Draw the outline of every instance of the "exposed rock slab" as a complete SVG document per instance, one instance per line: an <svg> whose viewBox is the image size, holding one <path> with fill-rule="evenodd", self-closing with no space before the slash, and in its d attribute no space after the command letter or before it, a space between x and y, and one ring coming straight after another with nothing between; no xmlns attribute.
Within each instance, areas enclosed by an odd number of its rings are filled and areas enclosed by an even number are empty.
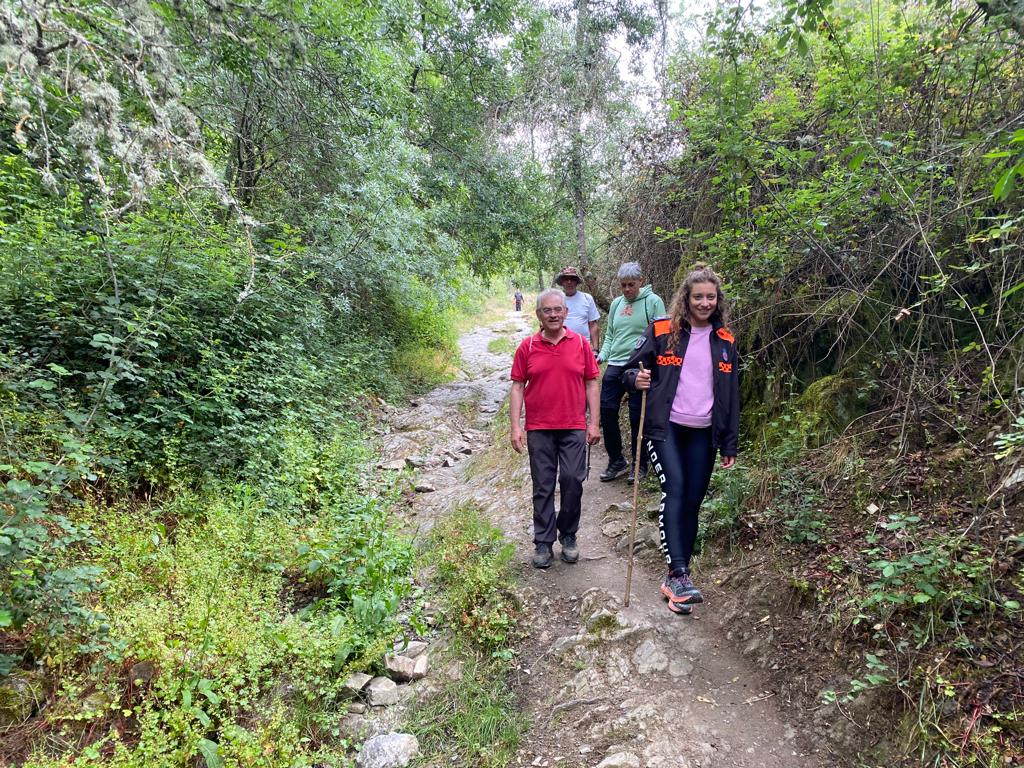
<svg viewBox="0 0 1024 768"><path fill-rule="evenodd" d="M419 746L417 738L413 735L404 733L388 733L373 737L364 743L356 762L359 768L405 768L419 753Z"/></svg>

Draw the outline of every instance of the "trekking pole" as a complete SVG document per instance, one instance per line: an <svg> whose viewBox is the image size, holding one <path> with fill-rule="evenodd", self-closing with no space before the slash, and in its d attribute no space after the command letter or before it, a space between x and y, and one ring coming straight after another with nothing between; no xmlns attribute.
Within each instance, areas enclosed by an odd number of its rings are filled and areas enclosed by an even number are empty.
<svg viewBox="0 0 1024 768"><path fill-rule="evenodd" d="M640 462L642 446L647 394L648 390L644 389L641 394L641 406L639 426L636 443L634 447L635 452L634 463L634 482L632 519L630 528L628 562L625 592L623 603L624 607L629 607L630 603L631 586L634 558L635 535L637 520L637 509L640 480ZM644 371L644 366L640 362L640 372Z"/></svg>

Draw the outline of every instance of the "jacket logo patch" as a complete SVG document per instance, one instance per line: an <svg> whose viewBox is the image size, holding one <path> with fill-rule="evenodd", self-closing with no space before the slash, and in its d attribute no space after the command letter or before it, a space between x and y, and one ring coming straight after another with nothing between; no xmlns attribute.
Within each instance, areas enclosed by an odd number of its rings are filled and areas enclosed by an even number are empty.
<svg viewBox="0 0 1024 768"><path fill-rule="evenodd" d="M730 343L734 343L735 339L728 329L722 327L717 330L717 335L723 340Z"/></svg>
<svg viewBox="0 0 1024 768"><path fill-rule="evenodd" d="M683 359L674 355L659 355L656 359L656 364L664 366L682 366Z"/></svg>
<svg viewBox="0 0 1024 768"><path fill-rule="evenodd" d="M634 348L639 349L644 344L645 340L643 335L639 336L638 338Z"/></svg>
<svg viewBox="0 0 1024 768"><path fill-rule="evenodd" d="M729 358L727 349L723 347L721 351L722 359L723 361L728 362Z"/></svg>
<svg viewBox="0 0 1024 768"><path fill-rule="evenodd" d="M661 336L671 332L671 320L660 319L654 321L654 336Z"/></svg>
<svg viewBox="0 0 1024 768"><path fill-rule="evenodd" d="M723 373L728 374L732 372L733 366L731 363L719 362L718 365L719 370Z"/></svg>

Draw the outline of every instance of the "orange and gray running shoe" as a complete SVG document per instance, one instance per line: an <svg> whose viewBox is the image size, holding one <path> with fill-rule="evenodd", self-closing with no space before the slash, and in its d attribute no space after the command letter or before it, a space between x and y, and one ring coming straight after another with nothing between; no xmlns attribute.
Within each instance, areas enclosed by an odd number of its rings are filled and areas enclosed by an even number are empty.
<svg viewBox="0 0 1024 768"><path fill-rule="evenodd" d="M662 583L659 591L669 600L670 608L674 610L674 606L684 606L688 607L703 602L703 597L701 593L693 583L687 570L671 572Z"/></svg>

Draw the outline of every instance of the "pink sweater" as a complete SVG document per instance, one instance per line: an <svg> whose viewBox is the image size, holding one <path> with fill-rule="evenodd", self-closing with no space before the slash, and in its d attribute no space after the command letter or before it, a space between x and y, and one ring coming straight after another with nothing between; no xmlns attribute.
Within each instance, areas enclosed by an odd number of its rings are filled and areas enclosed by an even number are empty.
<svg viewBox="0 0 1024 768"><path fill-rule="evenodd" d="M685 426L697 428L711 427L712 423L713 391L713 379L710 341L711 325L703 328L692 328L681 368L680 375L670 414L670 421Z"/></svg>

